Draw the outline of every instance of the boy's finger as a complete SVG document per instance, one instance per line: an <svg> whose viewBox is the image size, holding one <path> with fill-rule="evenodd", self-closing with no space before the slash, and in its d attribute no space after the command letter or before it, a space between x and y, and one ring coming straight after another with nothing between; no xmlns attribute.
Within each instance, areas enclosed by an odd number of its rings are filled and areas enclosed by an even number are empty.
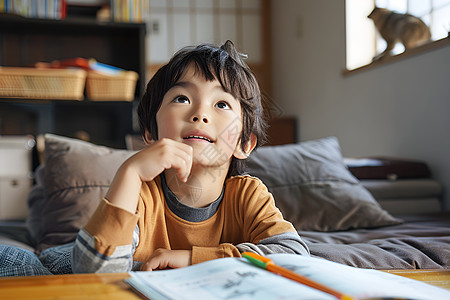
<svg viewBox="0 0 450 300"><path fill-rule="evenodd" d="M178 176L181 181L186 182L190 174L192 165L193 163L193 150L191 146L183 144L183 146L187 146L188 147L183 147L184 149L183 153L181 154L182 160L184 164L179 168L178 169Z"/></svg>
<svg viewBox="0 0 450 300"><path fill-rule="evenodd" d="M192 165L192 156L186 153L182 152L177 152L174 156L172 160L172 164L171 167L177 170L177 175L180 180L184 182L186 182L190 174Z"/></svg>

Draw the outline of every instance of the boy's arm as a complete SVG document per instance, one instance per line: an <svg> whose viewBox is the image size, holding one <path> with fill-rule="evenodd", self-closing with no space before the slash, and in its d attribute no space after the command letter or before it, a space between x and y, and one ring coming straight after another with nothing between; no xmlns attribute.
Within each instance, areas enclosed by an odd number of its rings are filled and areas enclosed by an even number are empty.
<svg viewBox="0 0 450 300"><path fill-rule="evenodd" d="M244 231L248 236L248 241L237 245L237 247L241 253L247 251L254 252L263 255L275 253L292 253L304 255L309 255L309 250L306 244L301 238L292 224L283 218L282 214L275 204L274 198L267 188L259 179L253 178L247 193L241 200L241 204L244 208L241 217L244 221Z"/></svg>
<svg viewBox="0 0 450 300"><path fill-rule="evenodd" d="M104 200L100 204L96 211L87 224L81 231L77 239L78 244L73 251L74 268L75 272L83 272L87 266L83 261L84 253L102 256L106 259L113 257L129 257L129 249L132 244L132 232L136 225L139 217L136 213L142 182L152 180L166 169L173 168L177 170L180 180L185 181L190 173L192 162L192 147L169 139L161 139L127 159L121 166L116 174ZM92 269L105 269L100 262L100 266ZM119 268L110 271L124 271ZM88 252L86 247L91 247Z"/></svg>
<svg viewBox="0 0 450 300"><path fill-rule="evenodd" d="M226 257L239 257L241 252L253 252L262 255L277 253L289 253L303 255L309 255L309 250L307 246L297 233L293 232L287 232L269 237L262 240L257 243L252 243L248 242L235 245L224 243L216 247L198 247L194 246L192 249L192 264L194 264L214 259Z"/></svg>
<svg viewBox="0 0 450 300"><path fill-rule="evenodd" d="M244 252L253 252L262 255L277 253L288 253L304 255L309 255L310 253L308 248L306 244L297 233L291 232L287 232L266 238L255 244L249 243L242 243L237 245L237 247L241 253Z"/></svg>
<svg viewBox="0 0 450 300"><path fill-rule="evenodd" d="M86 229L81 229L78 234L75 244L72 250L72 269L74 273L121 272L127 272L132 270L134 252L139 242L139 228L136 224L132 233L130 232L123 235L128 236L132 236L132 241L129 243L125 242L118 246L116 242L111 241L112 245L98 249L99 243L97 243L98 238L89 233ZM117 233L117 228L110 228L111 230L115 230Z"/></svg>

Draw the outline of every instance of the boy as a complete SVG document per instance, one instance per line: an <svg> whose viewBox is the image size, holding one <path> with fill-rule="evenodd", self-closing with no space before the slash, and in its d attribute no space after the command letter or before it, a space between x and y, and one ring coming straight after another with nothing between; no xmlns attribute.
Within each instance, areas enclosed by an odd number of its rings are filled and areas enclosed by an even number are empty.
<svg viewBox="0 0 450 300"><path fill-rule="evenodd" d="M309 254L308 249L291 224L283 219L281 213L275 206L273 198L261 181L251 176L232 176L241 173L243 161L264 137L265 124L263 119L260 92L256 79L231 42L227 41L222 47L203 45L185 48L176 53L169 63L161 68L150 81L138 108L138 113L141 132L148 146L125 161L117 172L107 194L87 224L79 233L73 249L72 268L74 272L126 272L132 270L151 270L182 267L212 259L230 256L239 256L242 251L252 251L261 254L282 252Z"/></svg>

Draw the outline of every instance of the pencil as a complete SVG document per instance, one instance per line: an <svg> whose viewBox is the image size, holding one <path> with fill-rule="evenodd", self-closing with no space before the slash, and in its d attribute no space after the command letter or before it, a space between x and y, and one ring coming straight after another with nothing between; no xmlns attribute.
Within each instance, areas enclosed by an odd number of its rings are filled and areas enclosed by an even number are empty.
<svg viewBox="0 0 450 300"><path fill-rule="evenodd" d="M283 267L274 264L270 259L251 252L245 252L241 255L257 266L284 277L295 281L313 288L332 295L339 299L344 300L354 300L351 296L346 295L330 288L324 285L314 281L306 277L289 270Z"/></svg>

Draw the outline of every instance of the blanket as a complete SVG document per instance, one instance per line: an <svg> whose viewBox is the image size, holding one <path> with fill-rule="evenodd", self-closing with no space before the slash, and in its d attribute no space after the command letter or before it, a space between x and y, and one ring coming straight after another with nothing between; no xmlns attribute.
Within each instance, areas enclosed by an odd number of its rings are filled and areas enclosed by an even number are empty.
<svg viewBox="0 0 450 300"><path fill-rule="evenodd" d="M437 269L450 267L450 214L428 216L401 216L406 221L401 224L369 229L360 229L332 232L300 231L299 233L309 246L312 255L347 265L363 268L382 269Z"/></svg>

